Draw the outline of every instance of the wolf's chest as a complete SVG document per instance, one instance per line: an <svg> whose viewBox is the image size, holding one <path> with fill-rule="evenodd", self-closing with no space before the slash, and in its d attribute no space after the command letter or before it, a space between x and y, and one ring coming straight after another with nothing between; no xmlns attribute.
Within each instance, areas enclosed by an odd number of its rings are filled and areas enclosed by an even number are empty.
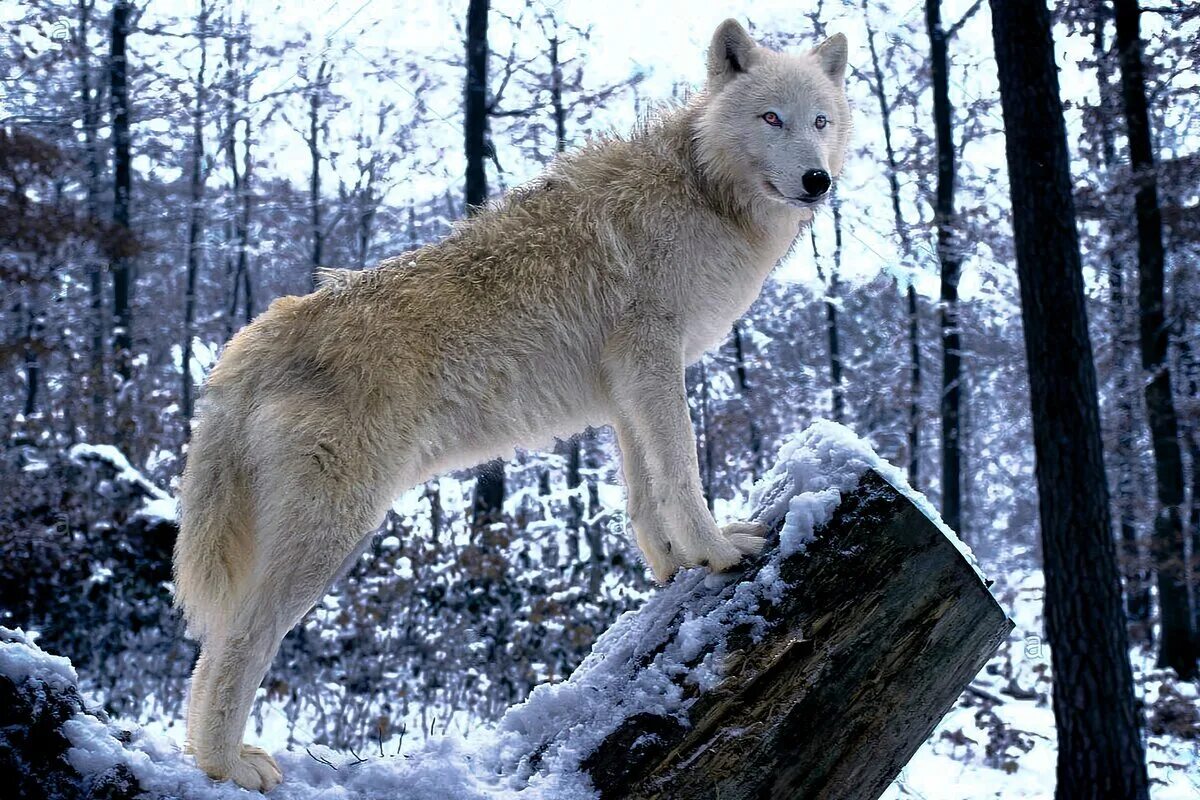
<svg viewBox="0 0 1200 800"><path fill-rule="evenodd" d="M795 238L797 228L793 225L776 229L771 235L752 244L732 239L704 254L697 253L680 288L685 297L681 305L684 309L685 351L689 362L723 341L729 333L733 322L745 314L761 292L764 281L775 266L786 254Z"/></svg>
<svg viewBox="0 0 1200 800"><path fill-rule="evenodd" d="M689 362L723 341L730 332L732 324L745 313L761 293L763 283L776 262L761 260L732 263L729 269L709 271L697 276L687 286L686 312L683 319L685 335L684 348Z"/></svg>

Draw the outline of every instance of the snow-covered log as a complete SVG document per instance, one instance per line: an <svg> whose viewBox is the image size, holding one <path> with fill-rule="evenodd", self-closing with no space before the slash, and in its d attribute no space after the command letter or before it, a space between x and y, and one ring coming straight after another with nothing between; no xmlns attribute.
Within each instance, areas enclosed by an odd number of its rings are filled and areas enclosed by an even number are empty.
<svg viewBox="0 0 1200 800"><path fill-rule="evenodd" d="M885 790L1012 628L1011 624L966 558L926 515L875 471L868 471L804 548L778 563L778 576L787 586L752 624L735 623L728 633L720 666L723 677L701 687L681 681L680 693L692 696L684 714L637 713L629 717L582 759L581 766L603 798L748 798L777 797L875 800ZM662 645L687 636L688 610L681 607Z"/></svg>
<svg viewBox="0 0 1200 800"><path fill-rule="evenodd" d="M602 798L838 798L878 798L1013 627L989 591L971 552L940 519L926 498L909 487L904 475L843 426L821 421L784 442L775 465L754 488L751 518L773 529L772 541L757 562L739 575L708 575L699 569L683 574L636 611L621 617L597 642L591 655L563 684L537 687L526 703L510 710L499 724L501 752L499 768L504 773L568 775L577 770Z"/></svg>

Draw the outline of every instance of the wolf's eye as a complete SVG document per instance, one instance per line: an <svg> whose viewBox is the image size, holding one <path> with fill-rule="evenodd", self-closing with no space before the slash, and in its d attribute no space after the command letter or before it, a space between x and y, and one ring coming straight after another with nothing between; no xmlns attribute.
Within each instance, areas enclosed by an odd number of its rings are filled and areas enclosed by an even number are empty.
<svg viewBox="0 0 1200 800"><path fill-rule="evenodd" d="M817 115L814 121L814 124L817 129L824 129L828 124L828 120L825 115L821 114L822 115Z"/></svg>
<svg viewBox="0 0 1200 800"><path fill-rule="evenodd" d="M774 111L769 111L762 115L762 119L768 124L775 127L782 127L783 123L781 118Z"/></svg>

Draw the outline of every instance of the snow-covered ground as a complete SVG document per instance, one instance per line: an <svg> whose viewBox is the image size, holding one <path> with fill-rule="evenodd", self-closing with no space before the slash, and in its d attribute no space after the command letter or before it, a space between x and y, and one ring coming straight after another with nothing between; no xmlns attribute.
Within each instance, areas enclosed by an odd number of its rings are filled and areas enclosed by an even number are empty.
<svg viewBox="0 0 1200 800"><path fill-rule="evenodd" d="M1049 703L1050 685L1049 650L1039 635L1042 580L1038 573L1012 573L993 588L1017 624L1012 635L885 793L884 799L971 800L1022 798L1050 800L1053 796L1056 752L1053 713ZM528 742L515 720L554 709L543 701L511 718L502 728L479 728L467 736L434 737L399 754L360 753L363 759L315 745L276 753L287 779L271 796L279 799L403 797L407 800L432 800L519 797L548 800L590 796L575 774L560 773L554 781L535 783L519 793L495 775L497 755ZM253 795L229 784L214 784L195 768L173 739L116 721L118 727L135 732L130 744L122 746L112 736L112 731L96 718L80 716L68 723L67 732L75 747L70 754L71 764L91 774L119 762L128 764L147 790L198 800L242 798ZM1193 800L1200 795L1200 739L1158 734L1146 737L1154 800ZM66 659L40 653L29 647L0 641L0 673L16 678L35 676L58 688L75 683L74 671ZM1135 653L1134 664L1138 690L1151 707L1166 693L1186 698L1194 712L1200 708L1194 685L1164 680L1163 674L1150 668L1153 660Z"/></svg>
<svg viewBox="0 0 1200 800"><path fill-rule="evenodd" d="M595 796L579 762L624 720L637 713L684 714L690 702L680 687L689 683L705 688L720 682L726 634L732 627L763 623L761 612L787 591L778 574L781 559L802 548L867 468L881 472L940 525L937 514L923 497L909 489L901 472L881 461L861 439L833 423L818 423L784 443L777 465L758 483L751 497L758 519L769 524L784 518L781 544L751 581L690 570L653 595L637 613L626 613L597 642L591 656L565 681L540 686L495 725L478 727L463 735L433 736L394 751L389 746L370 754L339 753L316 745L283 751L282 741L263 743L276 752L286 780L271 796L280 799L402 797L411 800L462 798L581 800ZM1017 627L911 761L884 797L941 799L1052 798L1056 757L1053 713L1050 704L1050 653L1041 635L1042 580L1039 573L1016 571L999 577L993 591ZM215 784L197 770L174 739L154 731L78 713L62 727L71 744L66 758L82 775L97 775L124 764L146 790L158 795L201 799L247 797L247 793L231 784ZM1146 744L1155 800L1200 797L1200 707L1195 686L1171 680L1137 652L1134 663L1138 688L1155 722ZM68 660L43 653L20 632L0 632L0 673L15 681L39 680L58 692L78 683ZM117 728L131 731L126 744L114 736ZM1173 715L1170 727L1158 722Z"/></svg>
<svg viewBox="0 0 1200 800"><path fill-rule="evenodd" d="M884 799L917 798L924 800L984 800L988 798L1051 800L1054 796L1056 740L1053 711L1050 702L1051 687L1050 650L1043 637L1042 612L1044 582L1040 572L1016 571L999 577L993 591L1015 624L1013 632L901 773ZM1194 800L1200 796L1200 705L1195 684L1176 681L1172 674L1154 669L1152 655L1135 650L1133 660L1136 690L1153 716L1160 701L1175 699L1177 709L1191 709L1191 738L1161 734L1145 736L1152 797L1156 800ZM1185 719L1179 729L1189 727Z"/></svg>

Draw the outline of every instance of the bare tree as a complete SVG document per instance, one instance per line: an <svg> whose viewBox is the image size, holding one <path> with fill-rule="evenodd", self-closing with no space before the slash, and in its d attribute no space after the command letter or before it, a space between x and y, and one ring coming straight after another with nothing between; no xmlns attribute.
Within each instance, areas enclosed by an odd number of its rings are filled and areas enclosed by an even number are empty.
<svg viewBox="0 0 1200 800"><path fill-rule="evenodd" d="M938 235L937 251L941 269L941 317L943 368L941 404L942 428L942 514L947 524L956 531L961 529L960 445L961 359L961 339L958 318L958 286L962 259L956 236L957 224L954 205L954 187L956 176L956 160L952 126L952 110L949 95L948 35L941 25L941 0L926 0L926 23L930 39L938 172L935 212Z"/></svg>
<svg viewBox="0 0 1200 800"><path fill-rule="evenodd" d="M762 471L762 437L754 409L751 403L753 387L749 379L745 345L741 321L736 321L732 328L731 340L734 351L734 364L736 381L746 409L748 446L751 458L751 477L756 480Z"/></svg>
<svg viewBox="0 0 1200 800"><path fill-rule="evenodd" d="M133 261L128 250L132 177L130 143L130 122L127 75L127 39L131 29L133 6L129 0L115 0L112 11L109 71L114 185L113 222L118 234L110 267L113 278L113 355L114 369L121 382L118 391L116 437L117 442L128 446L132 431L131 384L132 372L132 346L130 301L132 288Z"/></svg>
<svg viewBox="0 0 1200 800"><path fill-rule="evenodd" d="M491 0L470 0L468 9L466 35L466 74L464 94L464 144L466 159L466 172L464 194L468 213L485 203L488 195L485 163L489 146L487 140L488 106L488 20Z"/></svg>
<svg viewBox="0 0 1200 800"><path fill-rule="evenodd" d="M102 158L99 149L98 129L101 112L99 90L93 83L89 36L95 4L94 0L76 0L78 30L74 38L79 83L81 119L87 169L86 189L88 214L94 223L98 223L102 214L100 206ZM88 271L89 318L91 334L87 382L90 407L89 427L92 437L98 440L104 438L107 424L105 412L106 402L105 336L106 328L102 263L97 259Z"/></svg>
<svg viewBox="0 0 1200 800"><path fill-rule="evenodd" d="M1191 626L1184 565L1184 544L1181 506L1184 500L1184 472L1168 362L1169 334L1164 308L1164 253L1161 213L1158 202L1157 178L1147 107L1137 0L1114 0L1117 44L1121 66L1123 95L1131 164L1135 181L1139 279L1140 337L1146 404L1154 451L1158 507L1151 550L1157 577L1162 631L1158 664L1174 668L1181 678L1189 680L1197 676L1197 649Z"/></svg>
<svg viewBox="0 0 1200 800"><path fill-rule="evenodd" d="M253 166L249 92L253 77L248 68L250 41L249 29L244 17L236 27L227 19L224 46L224 113L222 147L229 174L230 190L227 197L226 224L226 274L228 281L228 306L225 325L226 338L232 337L239 301L244 305L243 323L248 324L253 316L253 293L249 265L249 232L252 204L251 179ZM238 128L242 131L240 160L238 150Z"/></svg>
<svg viewBox="0 0 1200 800"><path fill-rule="evenodd" d="M311 284L315 289L317 272L324 264L324 248L326 233L322 217L321 182L321 164L325 157L322 153L323 134L327 125L322 115L322 108L326 103L332 76L332 69L326 57L322 54L315 73L308 82L305 91L305 97L308 108L308 126L304 136L310 157L309 196L311 250Z"/></svg>
<svg viewBox="0 0 1200 800"><path fill-rule="evenodd" d="M1180 333L1176 340L1182 379L1185 390L1185 404L1181 409L1182 428L1181 433L1190 459L1192 484L1188 520L1192 559L1189 574L1193 595L1192 621L1193 629L1200 635L1200 576L1200 360L1193 347L1200 317L1197 299L1197 289L1193 286L1177 286L1175 291L1181 305L1179 316Z"/></svg>
<svg viewBox="0 0 1200 800"><path fill-rule="evenodd" d="M1116 431L1111 455L1116 469L1114 485L1116 520L1121 547L1121 564L1124 575L1126 611L1130 624L1130 634L1136 640L1149 643L1152 635L1150 622L1151 602L1146 561L1142 554L1136 527L1135 447L1134 414L1135 390L1132 379L1129 302L1126 286L1126 266L1118 247L1111 243L1106 252L1106 271L1109 289L1109 318L1112 342L1112 368L1115 374L1115 417ZM1105 190L1117 190L1113 180L1121 166L1116 155L1115 132L1110 120L1117 113L1118 99L1112 80L1112 63L1105 35L1105 22L1109 16L1107 3L1097 3L1092 10L1093 53L1096 61L1096 74L1099 102L1094 125L1099 144L1100 166L1107 181Z"/></svg>
<svg viewBox="0 0 1200 800"><path fill-rule="evenodd" d="M835 237L833 260L827 276L821 266L822 257L819 251L815 229L810 229L810 236L815 264L820 278L825 285L823 303L826 314L826 326L831 394L831 416L834 421L843 422L845 415L845 393L843 378L838 321L838 303L839 279L842 239L840 207L835 196L831 202L833 210Z"/></svg>
<svg viewBox="0 0 1200 800"><path fill-rule="evenodd" d="M1115 798L1147 799L1148 783L1130 664L1104 467L1095 372L1089 335L1065 126L1059 89L1049 11L1042 0L991 0L995 49L1004 118L1015 244L1029 377L1045 579L1045 618L1054 674L1053 701L1058 737L1057 800Z"/></svg>
<svg viewBox="0 0 1200 800"><path fill-rule="evenodd" d="M699 401L696 407L692 408L693 424L698 430L697 446L699 447L698 460L701 466L701 479L706 505L710 513L714 511L715 495L715 484L714 480L715 470L716 446L710 404L710 385L707 362L702 360L694 369L695 381L695 390Z"/></svg>
<svg viewBox="0 0 1200 800"><path fill-rule="evenodd" d="M875 43L875 32L870 22L867 0L863 0L862 8L867 27L867 41L872 63L871 89L879 106L885 147L890 193L895 229L900 241L902 258L911 260L912 250L908 227L903 218L899 180L899 167L892 136L891 107L885 86L881 62ZM920 325L920 307L914 283L910 278L906 291L908 321L910 390L908 414L908 479L915 488L920 486L920 434L921 358L919 329Z"/></svg>
<svg viewBox="0 0 1200 800"><path fill-rule="evenodd" d="M464 94L464 143L466 159L465 204L468 215L486 203L488 193L485 163L490 146L488 139L488 21L491 0L469 0L466 31L466 74ZM479 468L473 500L472 518L474 527L478 528L501 517L505 493L505 476L504 461L495 459Z"/></svg>
<svg viewBox="0 0 1200 800"><path fill-rule="evenodd" d="M341 177L339 191L342 206L353 223L353 249L355 265L360 269L366 268L376 232L377 217L390 184L388 175L400 160L404 152L391 145L392 141L399 140L402 148L409 137L403 135L397 136L389 127L389 122L395 119L395 105L385 101L379 104L371 124L361 119L353 137L355 174L353 185Z"/></svg>
<svg viewBox="0 0 1200 800"><path fill-rule="evenodd" d="M198 70L192 85L195 95L192 113L192 125L189 210L182 350L181 414L186 434L190 429L190 421L193 411L193 381L191 371L193 348L197 277L203 260L202 231L204 213L205 147L204 133L206 96L207 43L210 11L207 0L201 0L196 21L196 35L200 56Z"/></svg>

